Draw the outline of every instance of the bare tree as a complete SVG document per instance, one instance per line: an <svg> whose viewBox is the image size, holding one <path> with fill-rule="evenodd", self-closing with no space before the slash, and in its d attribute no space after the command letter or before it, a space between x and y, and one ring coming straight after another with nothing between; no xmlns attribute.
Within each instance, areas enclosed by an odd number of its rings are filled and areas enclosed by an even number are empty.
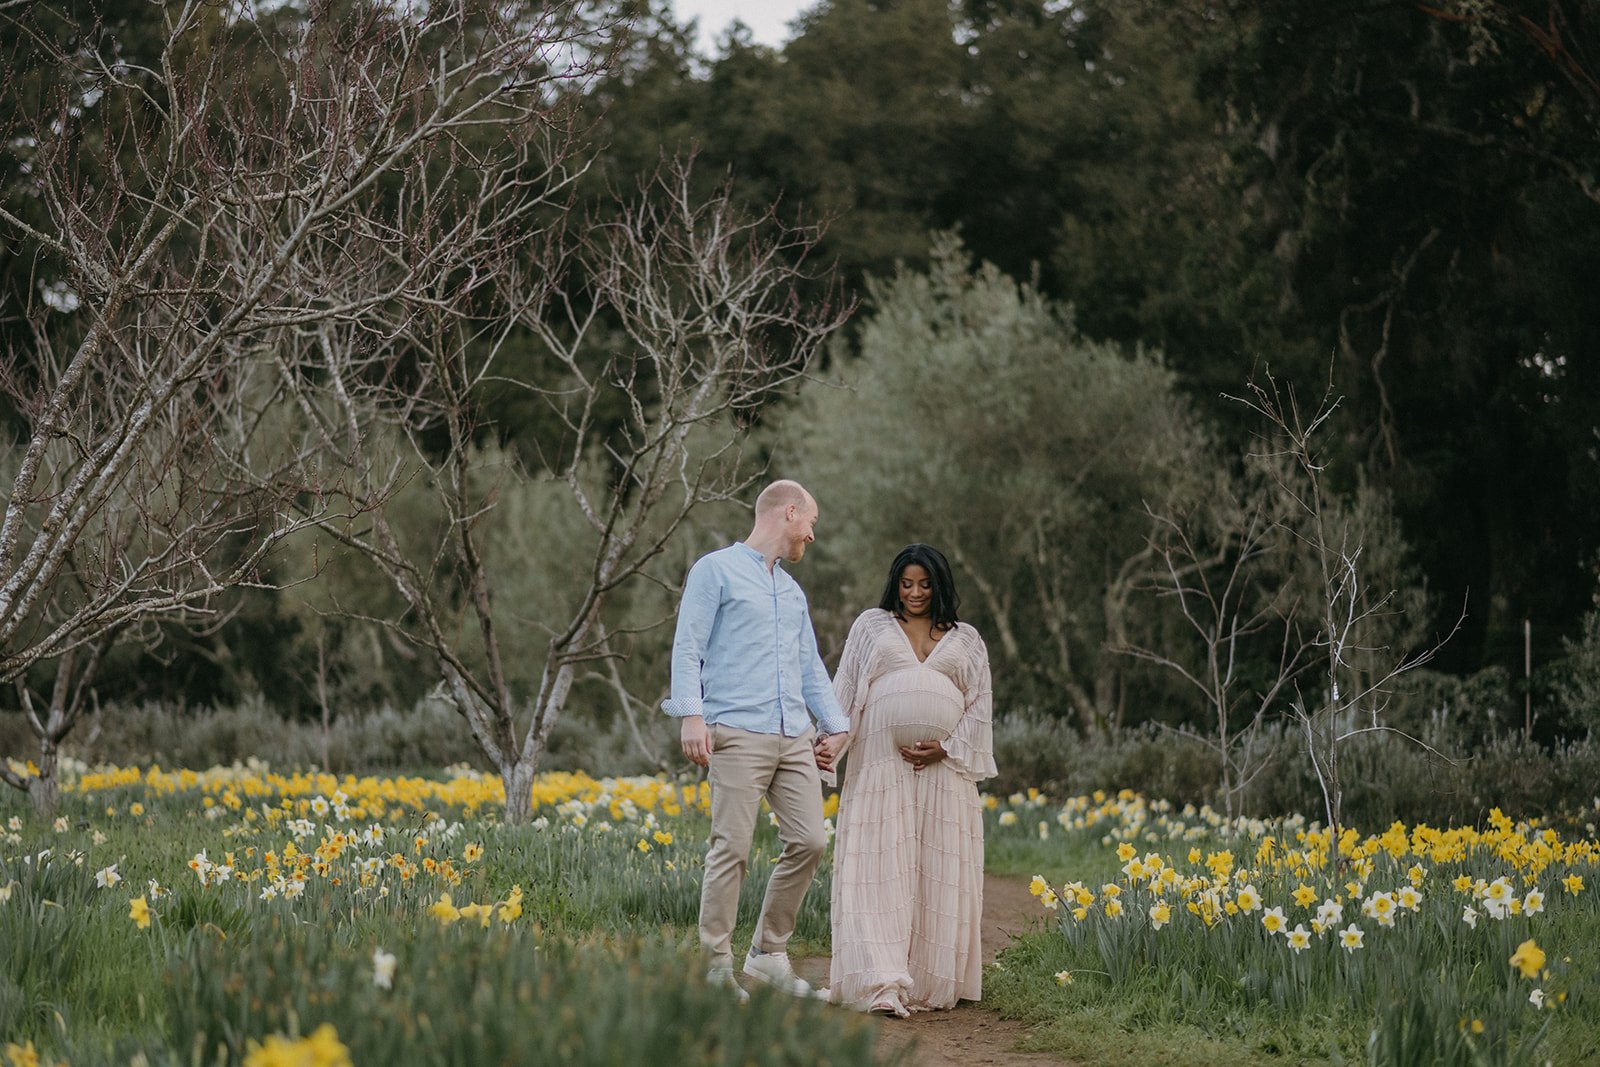
<svg viewBox="0 0 1600 1067"><path fill-rule="evenodd" d="M530 817L532 779L576 681L612 652L602 614L609 597L644 571L694 508L745 493L759 469L743 458L744 418L801 377L848 307L802 306L796 295L805 256L821 232L740 213L726 187L703 202L693 196L689 162L670 161L604 214L580 220L554 209L541 229L519 207L529 194L515 186L531 165L514 153L479 167L471 201L446 203L444 186L412 185L417 212L435 217L440 283L426 296L393 301L378 332L371 317L300 331L296 363L284 363L283 376L322 438L315 462L324 486L303 513L337 542L364 555L392 584L406 606L401 617L378 620L436 657L448 697L504 780L508 820ZM496 568L487 549L500 497L532 477L558 481L586 529L574 595L557 608L542 604L543 661L530 692L516 692L507 659L527 659L524 631L496 606ZM553 415L561 436L530 472L515 456L492 469L479 445L487 394L511 389L534 399ZM406 530L392 509L396 487L417 480L433 489L435 520L426 531Z"/></svg>
<svg viewBox="0 0 1600 1067"><path fill-rule="evenodd" d="M1039 626L1048 639L1042 647L1049 653L1034 660L1031 667L1065 696L1085 734L1116 729L1123 724L1125 669L1115 654L1128 647L1134 592L1153 579L1154 554L1150 545L1141 546L1107 570L1097 602L1082 603L1062 562L1073 550L1038 516L1031 516L1010 543L1021 546L1016 555L1002 562L1025 567L1028 581L1007 586L991 578L986 570L1004 571L1001 566L979 564L978 553L968 553L959 540L947 539L951 556L971 581L996 630L1003 653L1013 662L1028 662L1021 635L1030 626ZM1015 588L1021 583L1034 594L1021 604ZM993 520L1003 528L1008 523L1002 518ZM1091 635L1102 629L1097 641Z"/></svg>
<svg viewBox="0 0 1600 1067"><path fill-rule="evenodd" d="M36 774L20 774L0 764L0 780L28 794L37 812L46 817L55 817L59 797L59 782L56 771L60 745L80 719L93 693L93 683L106 654L116 641L117 630L102 632L92 645L73 647L57 659L54 680L42 709L36 706L34 693L25 681L18 680L16 687L27 724L38 741L39 758Z"/></svg>
<svg viewBox="0 0 1600 1067"><path fill-rule="evenodd" d="M433 218L406 215L408 180L439 181L478 164L478 142L540 143L558 161L574 135L561 90L604 69L616 28L578 22L575 2L508 12L455 0L425 6L374 5L281 12L258 21L249 5L186 1L151 9L160 29L148 55L133 54L97 27L74 25L72 12L44 3L0 8L10 50L0 80L0 138L13 182L0 209L0 233L34 267L21 323L7 323L6 388L21 439L0 529L0 682L14 681L39 661L94 654L108 634L136 634L152 621L213 613L231 589L269 581L272 550L294 531L323 519L316 472L305 459L322 442L286 404L281 348L322 322L348 328L400 300L424 305L441 283ZM33 721L42 743L59 744L81 704L67 699Z"/></svg>
<svg viewBox="0 0 1600 1067"><path fill-rule="evenodd" d="M1214 751L1220 763L1220 792L1227 816L1235 815L1235 799L1269 764L1268 755L1256 743L1260 728L1299 675L1308 668L1310 645L1299 636L1297 606L1281 583L1282 532L1266 494L1257 492L1244 502L1224 485L1209 500L1186 514L1147 511L1154 525L1149 544L1161 570L1147 588L1175 603L1184 626L1194 636L1194 656L1129 644L1119 650L1173 672L1199 696L1209 716L1209 733L1182 727L1178 732ZM1278 650L1276 668L1256 688L1243 683L1240 670L1265 633L1271 633Z"/></svg>
<svg viewBox="0 0 1600 1067"><path fill-rule="evenodd" d="M1363 571L1364 544L1354 523L1338 520L1325 481L1325 460L1319 436L1340 404L1330 383L1314 410L1304 410L1292 389L1266 374L1264 384L1251 380L1246 396L1236 399L1265 419L1264 450L1256 456L1277 468L1277 487L1291 511L1280 522L1311 569L1317 596L1303 611L1315 668L1295 680L1290 712L1303 734L1306 751L1323 793L1327 820L1335 851L1342 828L1343 775L1341 758L1349 741L1364 735L1388 733L1403 737L1445 760L1437 750L1383 721L1393 685L1402 674L1429 662L1454 632L1420 652L1397 652L1380 641L1385 617L1395 613L1394 590L1370 590Z"/></svg>

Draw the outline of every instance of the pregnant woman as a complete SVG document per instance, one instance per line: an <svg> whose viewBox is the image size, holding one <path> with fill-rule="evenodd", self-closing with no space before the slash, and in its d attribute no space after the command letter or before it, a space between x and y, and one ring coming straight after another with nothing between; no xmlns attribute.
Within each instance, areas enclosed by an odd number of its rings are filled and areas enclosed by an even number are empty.
<svg viewBox="0 0 1600 1067"><path fill-rule="evenodd" d="M983 885L983 829L977 782L996 773L992 752L990 671L984 642L970 625L957 622L958 599L945 557L930 545L914 544L903 549L892 563L880 607L863 612L852 626L834 681L840 705L852 722L834 849L832 1001L864 1010L905 1018L911 1011L941 1009L981 997L980 923Z"/></svg>

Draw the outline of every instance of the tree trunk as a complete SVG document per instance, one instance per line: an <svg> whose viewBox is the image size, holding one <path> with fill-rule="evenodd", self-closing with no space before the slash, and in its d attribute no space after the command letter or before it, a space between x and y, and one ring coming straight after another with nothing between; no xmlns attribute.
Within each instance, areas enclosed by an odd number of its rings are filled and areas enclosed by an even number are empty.
<svg viewBox="0 0 1600 1067"><path fill-rule="evenodd" d="M57 775L57 743L49 738L42 738L40 742L39 776L28 780L28 792L36 814L51 821L56 818L59 805L59 793Z"/></svg>
<svg viewBox="0 0 1600 1067"><path fill-rule="evenodd" d="M526 825L532 818L532 803L531 794L536 765L536 760L520 759L512 763L501 766L501 774L505 795L505 822L509 825Z"/></svg>

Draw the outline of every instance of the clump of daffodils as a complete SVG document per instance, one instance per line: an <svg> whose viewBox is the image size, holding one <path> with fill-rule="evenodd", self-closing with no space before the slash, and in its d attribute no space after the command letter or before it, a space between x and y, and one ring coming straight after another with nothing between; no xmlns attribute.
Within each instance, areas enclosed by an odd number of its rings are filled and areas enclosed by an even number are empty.
<svg viewBox="0 0 1600 1067"><path fill-rule="evenodd" d="M284 1067L289 1064L298 1067L354 1067L349 1050L338 1038L336 1029L330 1024L324 1023L309 1036L293 1039L278 1035L270 1035L261 1043L252 1042L243 1062L244 1067Z"/></svg>

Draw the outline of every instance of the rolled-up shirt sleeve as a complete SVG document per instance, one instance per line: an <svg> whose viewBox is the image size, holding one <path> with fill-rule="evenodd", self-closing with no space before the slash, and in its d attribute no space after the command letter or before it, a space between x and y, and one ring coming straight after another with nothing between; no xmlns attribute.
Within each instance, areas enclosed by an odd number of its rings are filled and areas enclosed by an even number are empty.
<svg viewBox="0 0 1600 1067"><path fill-rule="evenodd" d="M849 721L840 707L835 691L819 652L813 627L808 610L802 610L801 656L802 660L802 695L808 708L824 734L848 733L850 727Z"/></svg>
<svg viewBox="0 0 1600 1067"><path fill-rule="evenodd" d="M715 566L703 558L691 568L686 579L678 614L672 653L670 696L663 704L663 709L670 717L679 718L704 715L702 671L711 634L721 600L721 582Z"/></svg>

